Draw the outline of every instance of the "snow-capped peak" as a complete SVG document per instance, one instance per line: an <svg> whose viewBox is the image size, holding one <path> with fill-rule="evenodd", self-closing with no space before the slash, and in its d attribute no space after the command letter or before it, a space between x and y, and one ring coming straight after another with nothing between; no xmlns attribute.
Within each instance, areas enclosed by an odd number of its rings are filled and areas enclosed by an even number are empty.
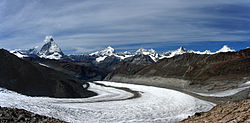
<svg viewBox="0 0 250 123"><path fill-rule="evenodd" d="M175 51L181 53L188 51L182 46L180 46L180 48Z"/></svg>
<svg viewBox="0 0 250 123"><path fill-rule="evenodd" d="M64 54L63 53L59 47L55 42L52 36L46 36L45 40L44 41L45 43L41 49L38 54L39 54L39 56L43 58L54 59L61 59Z"/></svg>
<svg viewBox="0 0 250 123"><path fill-rule="evenodd" d="M139 54L148 55L156 54L156 51L153 49L149 49L139 48L135 53L135 54Z"/></svg>
<svg viewBox="0 0 250 123"><path fill-rule="evenodd" d="M170 51L163 53L160 54L160 58L158 59L169 58L179 55L186 53L192 53L195 51L185 49L183 46L180 46L177 50L171 51Z"/></svg>
<svg viewBox="0 0 250 123"><path fill-rule="evenodd" d="M149 49L139 48L135 53L135 55L147 55L151 57L151 59L155 61L156 63L157 59L158 61L159 55L154 49Z"/></svg>
<svg viewBox="0 0 250 123"><path fill-rule="evenodd" d="M179 55L185 53L187 53L187 50L182 46L180 46L180 48L176 50L172 51L171 50L171 54L175 56L175 55Z"/></svg>
<svg viewBox="0 0 250 123"><path fill-rule="evenodd" d="M103 50L94 52L95 53L88 54L92 56L94 55L99 56L109 56L114 55L115 51L114 48L113 48L110 46L109 46Z"/></svg>
<svg viewBox="0 0 250 123"><path fill-rule="evenodd" d="M199 54L213 54L210 50L206 50L202 52L200 51L194 51L194 53Z"/></svg>
<svg viewBox="0 0 250 123"><path fill-rule="evenodd" d="M230 48L226 45L224 45L221 49L216 52L216 53L225 52L233 52L236 51Z"/></svg>
<svg viewBox="0 0 250 123"><path fill-rule="evenodd" d="M38 57L37 54L37 48L35 47L31 49L25 49L23 50L19 49L11 50L10 53L12 53L20 58L31 57Z"/></svg>
<svg viewBox="0 0 250 123"><path fill-rule="evenodd" d="M46 36L44 42L46 43L50 43L48 42L54 41L53 36Z"/></svg>

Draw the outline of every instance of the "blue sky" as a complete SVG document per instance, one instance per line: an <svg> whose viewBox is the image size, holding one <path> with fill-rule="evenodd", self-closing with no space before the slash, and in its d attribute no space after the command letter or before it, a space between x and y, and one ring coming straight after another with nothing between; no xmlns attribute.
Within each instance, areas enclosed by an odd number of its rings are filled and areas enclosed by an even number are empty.
<svg viewBox="0 0 250 123"><path fill-rule="evenodd" d="M0 47L8 49L21 49L30 48L36 46L41 46L46 35L53 35L57 43L67 54L72 53L84 53L98 50L110 45L121 51L127 49L132 51L141 47L148 48L153 48L159 51L163 51L176 49L181 45L188 49L201 50L209 49L212 50L218 50L222 45L226 44L236 50L250 47L250 0L211 0L207 1L199 0L0 0Z"/></svg>

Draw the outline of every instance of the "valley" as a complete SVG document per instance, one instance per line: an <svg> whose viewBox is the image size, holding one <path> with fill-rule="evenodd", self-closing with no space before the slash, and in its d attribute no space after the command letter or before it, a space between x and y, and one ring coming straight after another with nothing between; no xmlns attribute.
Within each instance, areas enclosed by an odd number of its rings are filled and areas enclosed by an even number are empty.
<svg viewBox="0 0 250 123"><path fill-rule="evenodd" d="M0 123L250 123L250 0L116 0L0 0Z"/></svg>
<svg viewBox="0 0 250 123"><path fill-rule="evenodd" d="M0 106L27 110L33 113L55 118L67 122L110 122L178 122L200 112L207 112L215 106L219 104L236 101L249 99L250 87L249 83L250 79L249 63L250 57L250 48L235 51L224 45L220 50L213 52L207 50L203 52L199 51L187 50L182 47L176 50L162 53L158 53L152 49L146 49L140 48L135 53L125 52L116 53L112 47L108 47L103 50L88 54L80 55L65 55L56 43L52 36L47 36L44 41L45 43L39 52L35 49L21 50L13 50L9 52L3 49L0 50L0 68L0 97Z"/></svg>
<svg viewBox="0 0 250 123"><path fill-rule="evenodd" d="M139 92L141 96L133 99L127 99L133 96L133 94L129 92L109 87L100 86L95 84L91 84L89 90L96 92L98 96L82 99L60 99L44 97L32 97L26 96L13 92L1 88L0 94L2 98L0 100L0 105L6 107L18 108L27 110L38 114L52 117L66 121L71 122L87 122L85 123L92 122L174 122L182 120L187 117L192 115L198 111L207 111L211 109L215 104L195 98L186 94L171 90L167 89L148 86L128 84L124 84L111 82L97 81L96 83L117 87L124 87Z"/></svg>

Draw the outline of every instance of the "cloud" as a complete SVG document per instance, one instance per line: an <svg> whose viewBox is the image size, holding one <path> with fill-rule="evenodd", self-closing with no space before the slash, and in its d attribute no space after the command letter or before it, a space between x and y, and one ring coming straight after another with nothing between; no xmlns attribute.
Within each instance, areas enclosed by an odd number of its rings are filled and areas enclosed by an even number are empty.
<svg viewBox="0 0 250 123"><path fill-rule="evenodd" d="M64 49L68 50L73 49L77 52L86 52L99 49L107 45L116 46L125 46L129 44L144 44L158 42L167 42L179 41L182 43L186 43L198 41L244 41L249 40L250 30L250 0L212 0L208 1L188 0L159 0L155 1L149 0L107 0L103 1L97 0L77 0L73 1L65 0L10 0L1 0L0 5L0 46L8 49L21 48L28 48L36 45L40 45L46 35L53 35L58 44Z"/></svg>

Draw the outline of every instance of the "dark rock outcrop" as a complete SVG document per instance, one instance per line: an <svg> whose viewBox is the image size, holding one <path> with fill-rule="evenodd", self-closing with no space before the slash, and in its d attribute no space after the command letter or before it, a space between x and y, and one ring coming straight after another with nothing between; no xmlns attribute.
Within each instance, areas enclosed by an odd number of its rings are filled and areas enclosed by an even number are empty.
<svg viewBox="0 0 250 123"><path fill-rule="evenodd" d="M48 67L57 71L59 71L77 78L85 82L101 80L103 80L107 74L107 70L106 72L105 69L100 69L91 63L86 61L87 62L80 62L65 60L55 60L51 59L35 58L25 58L26 61L30 61L31 62L45 65Z"/></svg>
<svg viewBox="0 0 250 123"><path fill-rule="evenodd" d="M61 97L65 97L69 98L86 97L95 95L95 93L88 91L82 87L83 82L67 74L42 66L38 64L23 60L3 49L0 49L0 87L15 91L19 93L31 96L38 96Z"/></svg>
<svg viewBox="0 0 250 123"><path fill-rule="evenodd" d="M115 75L117 74L128 75L133 75L137 73L139 71L144 67L153 63L155 62L149 57L151 56L144 55L140 54L142 55L136 55L132 57L127 58L120 62L117 66L117 68L107 75L105 79L108 80L112 78L114 74Z"/></svg>

